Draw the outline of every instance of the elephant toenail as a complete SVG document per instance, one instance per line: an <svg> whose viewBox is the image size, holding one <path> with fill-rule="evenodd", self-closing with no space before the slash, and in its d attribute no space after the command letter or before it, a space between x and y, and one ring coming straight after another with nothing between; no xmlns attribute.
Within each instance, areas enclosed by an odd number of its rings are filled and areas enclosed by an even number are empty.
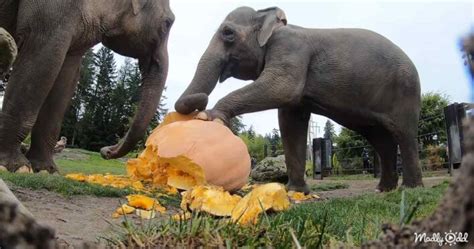
<svg viewBox="0 0 474 249"><path fill-rule="evenodd" d="M1 165L0 166L0 172L3 171L8 171L8 170L5 166Z"/></svg>
<svg viewBox="0 0 474 249"><path fill-rule="evenodd" d="M16 170L15 173L32 173L32 172L31 168L25 165L26 166L23 166Z"/></svg>
<svg viewBox="0 0 474 249"><path fill-rule="evenodd" d="M41 174L48 174L50 173L46 170L42 170L37 173Z"/></svg>
<svg viewBox="0 0 474 249"><path fill-rule="evenodd" d="M206 112L199 112L195 117L195 119L206 120L208 119L208 116Z"/></svg>
<svg viewBox="0 0 474 249"><path fill-rule="evenodd" d="M217 118L213 120L215 122L220 124L225 125L224 121L221 119L219 118Z"/></svg>

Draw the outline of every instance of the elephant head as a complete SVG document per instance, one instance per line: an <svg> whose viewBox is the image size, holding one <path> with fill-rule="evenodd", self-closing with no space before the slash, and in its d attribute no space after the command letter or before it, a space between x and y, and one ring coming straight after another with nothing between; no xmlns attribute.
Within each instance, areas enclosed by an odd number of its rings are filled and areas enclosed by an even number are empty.
<svg viewBox="0 0 474 249"><path fill-rule="evenodd" d="M101 154L105 159L117 158L123 156L133 149L139 140L143 138L147 127L154 115L157 109L165 83L168 71L168 58L167 45L169 32L174 20L174 15L169 6L169 0L132 0L128 11L123 16L120 23L120 30L117 35L112 31L104 36L102 43L107 47L122 55L131 57L138 58L140 70L142 75L142 82L140 92L140 98L137 110L132 121L129 129L124 137L115 145L104 147L101 150Z"/></svg>
<svg viewBox="0 0 474 249"><path fill-rule="evenodd" d="M258 78L263 69L265 63L266 49L267 44L276 28L286 25L287 21L284 13L281 9L274 7L256 11L248 7L240 7L230 13L225 19L213 37L207 49L201 58L194 76L191 83L175 104L175 110L186 115L196 110L203 110L207 107L208 96L216 86L217 81L222 82L231 77L243 80L254 80Z"/></svg>

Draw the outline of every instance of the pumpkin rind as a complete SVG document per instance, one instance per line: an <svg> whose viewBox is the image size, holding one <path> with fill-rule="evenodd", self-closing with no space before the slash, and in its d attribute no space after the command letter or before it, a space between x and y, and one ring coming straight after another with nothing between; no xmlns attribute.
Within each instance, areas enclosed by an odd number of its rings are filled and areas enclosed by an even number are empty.
<svg viewBox="0 0 474 249"><path fill-rule="evenodd" d="M250 157L246 146L240 138L236 136L226 127L215 122L208 122L199 120L175 121L190 119L189 115L185 116L180 116L176 114L171 114L171 118L166 118L164 124L155 129L146 142L146 148L137 159L128 160L127 169L128 174L138 179L150 181L154 184L163 186L167 185L181 189L187 190L206 183L223 187L228 191L238 190L247 183L250 172Z"/></svg>
<svg viewBox="0 0 474 249"><path fill-rule="evenodd" d="M181 207L185 212L189 209L193 211L203 211L211 214L217 216L231 216L232 211L236 205L241 199L241 197L237 195L232 195L228 192L224 191L223 187L207 186L198 186L190 190L184 192L182 198Z"/></svg>
<svg viewBox="0 0 474 249"><path fill-rule="evenodd" d="M233 210L231 218L233 222L236 222L243 225L250 224L256 224L258 220L259 215L264 212L270 209L277 211L281 211L286 210L290 207L290 202L288 198L287 193L284 186L278 183L268 183L256 187L249 193L242 198L237 204Z"/></svg>

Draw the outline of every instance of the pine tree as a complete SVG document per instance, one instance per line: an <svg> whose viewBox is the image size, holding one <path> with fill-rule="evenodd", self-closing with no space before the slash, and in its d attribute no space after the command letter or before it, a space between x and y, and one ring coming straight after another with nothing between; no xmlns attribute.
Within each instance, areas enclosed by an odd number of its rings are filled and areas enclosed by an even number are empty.
<svg viewBox="0 0 474 249"><path fill-rule="evenodd" d="M113 144L117 142L119 137L117 135L116 130L111 118L112 113L111 102L113 91L115 87L116 72L114 56L112 51L107 48L103 47L94 55L94 64L97 69L97 77L89 98L85 107L85 114L81 124L82 128L81 137L81 147L91 150L98 151L102 146Z"/></svg>
<svg viewBox="0 0 474 249"><path fill-rule="evenodd" d="M327 120L326 124L325 122L324 133L324 138L332 140L335 136L335 132L334 125L330 120Z"/></svg>
<svg viewBox="0 0 474 249"><path fill-rule="evenodd" d="M230 120L230 128L235 135L238 135L242 133L242 132L245 128L245 124L243 124L242 120L242 116L236 116Z"/></svg>

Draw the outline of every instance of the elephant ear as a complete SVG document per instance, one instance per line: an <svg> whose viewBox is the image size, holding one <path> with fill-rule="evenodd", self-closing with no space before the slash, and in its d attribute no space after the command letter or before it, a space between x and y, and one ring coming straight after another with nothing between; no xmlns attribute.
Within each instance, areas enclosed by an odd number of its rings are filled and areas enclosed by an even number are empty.
<svg viewBox="0 0 474 249"><path fill-rule="evenodd" d="M148 0L132 0L132 6L134 15L137 15L143 8L147 1Z"/></svg>
<svg viewBox="0 0 474 249"><path fill-rule="evenodd" d="M269 8L257 11L258 14L262 24L257 38L260 46L263 47L267 42L271 36L274 30L278 27L287 25L287 20L284 11L277 7Z"/></svg>

